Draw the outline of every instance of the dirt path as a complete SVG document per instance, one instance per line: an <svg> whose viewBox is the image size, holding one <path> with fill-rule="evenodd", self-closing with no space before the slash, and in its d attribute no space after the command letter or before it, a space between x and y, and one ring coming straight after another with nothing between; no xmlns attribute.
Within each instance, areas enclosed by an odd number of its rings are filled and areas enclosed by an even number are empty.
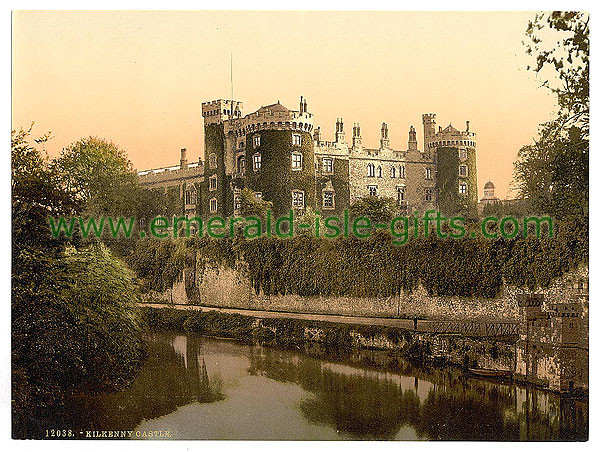
<svg viewBox="0 0 600 452"><path fill-rule="evenodd" d="M232 313L259 318L282 318L332 322L337 323L386 326L393 327L398 327L406 329L414 329L413 319L401 319L347 316L323 314L314 314L287 312L252 310L229 308L224 308L176 304L178 305L155 303L139 303L140 306L159 308L170 307L182 310L190 310L217 311L227 313ZM430 321L424 320L418 320L418 326L430 323Z"/></svg>

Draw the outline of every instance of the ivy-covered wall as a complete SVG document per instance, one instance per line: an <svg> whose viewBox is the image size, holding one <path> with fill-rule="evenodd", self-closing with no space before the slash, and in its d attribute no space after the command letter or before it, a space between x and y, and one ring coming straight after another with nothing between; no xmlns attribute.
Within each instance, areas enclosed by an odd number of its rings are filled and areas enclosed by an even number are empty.
<svg viewBox="0 0 600 452"><path fill-rule="evenodd" d="M312 136L307 132L300 132L285 130L262 130L253 134L248 134L246 141L246 186L256 192L261 192L263 199L273 202L273 214L274 218L288 213L291 208L292 200L292 190L304 190L305 206L313 207L315 203L314 153ZM292 152L298 152L302 154L303 161L302 170L292 170ZM259 151L261 155L262 161L260 170L253 170L253 155ZM292 145L292 134L300 134L302 138L302 145ZM260 135L260 146L254 148L253 143L254 135Z"/></svg>
<svg viewBox="0 0 600 452"><path fill-rule="evenodd" d="M387 297L413 291L420 283L431 296L495 297L505 285L532 289L548 287L553 280L589 260L587 235L566 223L560 223L556 229L555 237L538 239L533 236L488 240L482 238L448 239L427 238L414 239L401 246L392 244L392 238L382 230L367 239L348 238L326 239L302 235L289 239L266 238L254 239L217 239L195 238L177 240L177 246L170 245L168 240L142 240L128 261L147 285L147 289L162 291L179 278L184 268L183 256L190 251L200 257L202 265L223 265L243 271L248 277L255 292L267 295L290 294L309 296Z"/></svg>
<svg viewBox="0 0 600 452"><path fill-rule="evenodd" d="M459 157L459 150L454 147L438 147L436 153L436 187L438 203L438 209L444 214L450 216L461 215L473 218L477 217L477 204L478 200L477 187L476 156L475 150L469 149L466 160L461 161ZM468 175L464 177L459 176L459 165L466 164L468 168ZM459 194L459 183L467 182L467 195Z"/></svg>
<svg viewBox="0 0 600 452"><path fill-rule="evenodd" d="M205 152L204 181L202 185L201 211L203 217L209 217L217 214L210 212L210 201L213 197L217 199L219 215L224 215L227 204L227 195L228 185L226 181L225 170L225 138L223 124L207 124L205 127ZM216 174L218 178L217 190L210 191L210 177ZM209 155L214 152L217 156L217 168L210 168L210 162Z"/></svg>
<svg viewBox="0 0 600 452"><path fill-rule="evenodd" d="M324 156L333 159L333 174L323 173L322 168L322 156L320 155L315 157L318 170L316 178L316 202L315 209L321 212L321 217L335 216L339 218L343 218L343 211L350 208L349 164L349 160L340 158L335 156ZM330 181L335 193L334 202L335 209L324 209L323 204L323 190L327 185Z"/></svg>

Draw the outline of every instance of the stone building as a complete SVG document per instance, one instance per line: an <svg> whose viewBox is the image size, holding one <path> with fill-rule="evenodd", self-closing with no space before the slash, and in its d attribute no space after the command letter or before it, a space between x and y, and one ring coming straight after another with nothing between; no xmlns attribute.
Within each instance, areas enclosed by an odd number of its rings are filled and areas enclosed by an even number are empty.
<svg viewBox="0 0 600 452"><path fill-rule="evenodd" d="M523 294L517 298L521 317L519 339L516 345L515 364L515 378L544 386L556 391L587 391L589 387L589 371L588 367L589 357L589 276L587 268L571 275L552 291L542 294Z"/></svg>
<svg viewBox="0 0 600 452"><path fill-rule="evenodd" d="M502 201L497 197L495 195L495 185L489 180L484 186L484 196L480 199L477 207L479 214L483 214L484 209L488 206L498 205Z"/></svg>
<svg viewBox="0 0 600 452"><path fill-rule="evenodd" d="M254 191L256 196L272 202L274 215L281 215L292 209L302 212L308 207L326 214L341 215L355 201L368 195L395 199L399 212L409 213L444 207L447 211L477 207L476 144L475 133L469 131L469 122L464 132L450 126L435 132L436 114L423 114L423 147L418 149L417 132L413 126L409 127L407 147L393 148L390 142L388 123L382 123L379 147L363 147L360 124L353 124L351 136L347 141L343 119L337 119L334 141L323 140L319 126L315 128L313 114L309 113L306 99L301 97L298 110L290 110L279 102L262 107L253 113L242 115L243 102L223 99L202 103L205 135L204 150L205 160L188 163L185 149L181 150L180 165L138 172L142 184L150 188L170 190L180 195L183 213L205 217L215 215L228 216L240 213L239 193L246 187Z"/></svg>

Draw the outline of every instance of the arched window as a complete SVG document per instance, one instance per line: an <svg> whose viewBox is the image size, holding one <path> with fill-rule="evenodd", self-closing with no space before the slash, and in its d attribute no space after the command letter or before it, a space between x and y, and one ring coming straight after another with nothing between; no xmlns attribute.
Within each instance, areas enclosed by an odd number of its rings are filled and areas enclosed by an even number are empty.
<svg viewBox="0 0 600 452"><path fill-rule="evenodd" d="M396 176L396 169L393 165L390 169L390 176L391 178L395 178Z"/></svg>
<svg viewBox="0 0 600 452"><path fill-rule="evenodd" d="M370 163L367 166L367 177L375 177L375 168L374 164Z"/></svg>
<svg viewBox="0 0 600 452"><path fill-rule="evenodd" d="M185 204L188 205L192 205L196 204L197 198L197 193L195 187L192 185L186 189L185 196Z"/></svg>
<svg viewBox="0 0 600 452"><path fill-rule="evenodd" d="M404 178L406 177L405 172L405 165L400 165L399 168L399 178L405 179Z"/></svg>
<svg viewBox="0 0 600 452"><path fill-rule="evenodd" d="M382 167L380 166L378 166L377 171L378 178L381 178L382 176Z"/></svg>
<svg viewBox="0 0 600 452"><path fill-rule="evenodd" d="M217 156L215 153L211 153L209 156L209 165L210 169L215 169L217 166Z"/></svg>
<svg viewBox="0 0 600 452"><path fill-rule="evenodd" d="M216 198L212 198L210 201L210 212L212 213L216 213L218 208L218 203Z"/></svg>

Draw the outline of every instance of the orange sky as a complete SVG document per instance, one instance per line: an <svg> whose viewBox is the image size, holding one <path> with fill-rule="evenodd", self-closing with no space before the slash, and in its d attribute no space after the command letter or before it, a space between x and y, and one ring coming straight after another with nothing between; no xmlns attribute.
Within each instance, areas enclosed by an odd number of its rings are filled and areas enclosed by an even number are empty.
<svg viewBox="0 0 600 452"><path fill-rule="evenodd" d="M203 154L201 102L230 96L230 52L234 59L234 98L244 101L244 114L278 100L296 110L300 95L308 97L308 108L322 130L324 139L332 139L336 117L343 117L349 133L353 122L360 122L365 146L378 146L381 122L388 122L392 148L405 148L410 124L417 128L420 149L422 145L421 113L436 112L439 125L451 123L462 130L466 120L471 120L471 130L478 133L478 166L479 194L489 178L496 184L498 197L506 197L512 177L513 163L518 149L536 136L538 124L551 118L555 109L554 98L526 68L529 61L521 44L531 13L446 13L354 12L350 13L272 12L14 12L13 17L13 128L26 127L35 120L34 133L52 131L55 138L46 146L53 157L64 147L90 134L110 139L124 149L138 170L178 163L180 147L187 147L189 161Z"/></svg>

